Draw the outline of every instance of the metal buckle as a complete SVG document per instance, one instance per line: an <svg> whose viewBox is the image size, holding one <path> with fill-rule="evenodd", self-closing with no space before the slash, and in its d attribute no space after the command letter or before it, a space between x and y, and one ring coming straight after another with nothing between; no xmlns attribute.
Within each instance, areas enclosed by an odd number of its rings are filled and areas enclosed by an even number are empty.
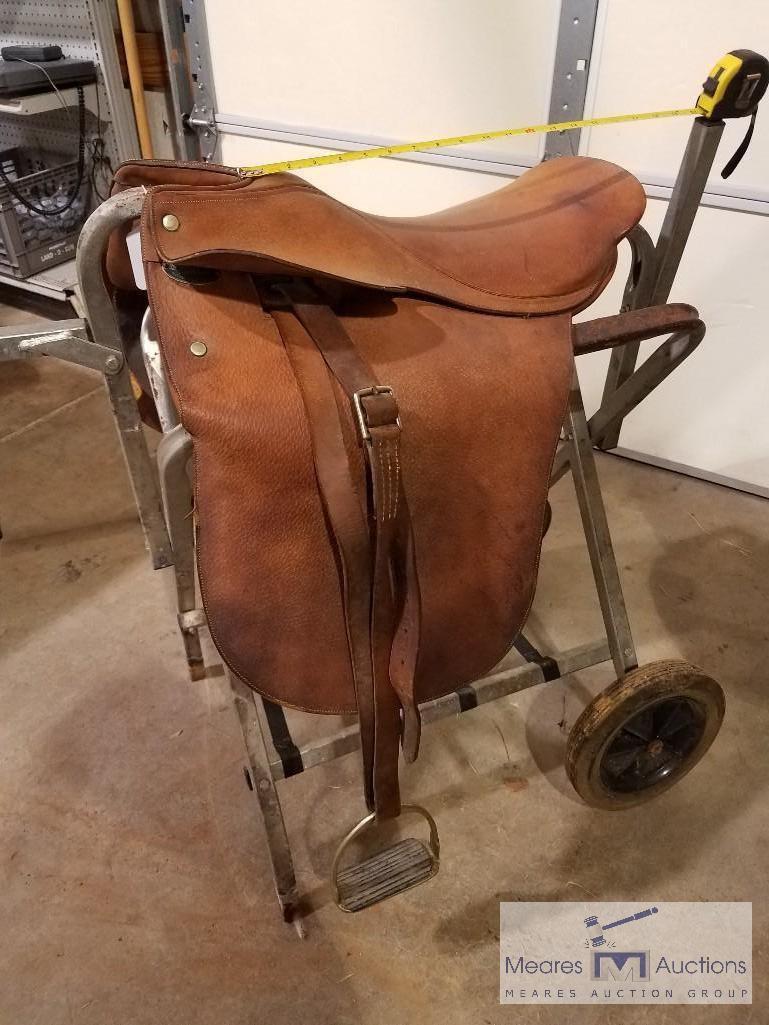
<svg viewBox="0 0 769 1025"><path fill-rule="evenodd" d="M370 432L366 418L366 413L361 401L362 398L385 394L394 397L393 389L389 386L375 385L375 386L357 391L353 394L352 399L362 438L364 441L368 441L372 438ZM396 417L395 424L399 427L401 426L400 417Z"/></svg>
<svg viewBox="0 0 769 1025"><path fill-rule="evenodd" d="M369 814L350 830L338 847L332 864L331 881L337 906L343 911L351 913L362 910L422 883L436 875L439 869L440 842L436 823L430 814L421 806L402 806L401 814L418 814L429 824L430 836L427 845L413 837L403 839L377 852L359 863L340 869L342 855L351 842L376 822L376 813Z"/></svg>

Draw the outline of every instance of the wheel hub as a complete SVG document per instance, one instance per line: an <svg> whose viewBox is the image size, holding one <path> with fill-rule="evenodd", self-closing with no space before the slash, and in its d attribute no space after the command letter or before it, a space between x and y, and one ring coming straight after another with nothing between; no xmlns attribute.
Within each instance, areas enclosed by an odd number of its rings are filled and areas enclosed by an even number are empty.
<svg viewBox="0 0 769 1025"><path fill-rule="evenodd" d="M626 793L643 790L680 771L700 741L705 727L705 713L699 703L685 696L675 696L662 699L633 714L616 732L607 745L602 758L600 771L603 783L609 790Z"/></svg>

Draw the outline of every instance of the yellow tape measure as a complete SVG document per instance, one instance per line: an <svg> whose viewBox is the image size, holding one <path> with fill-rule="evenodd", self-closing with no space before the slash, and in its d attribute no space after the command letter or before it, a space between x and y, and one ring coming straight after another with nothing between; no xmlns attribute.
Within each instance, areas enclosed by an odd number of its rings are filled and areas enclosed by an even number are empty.
<svg viewBox="0 0 769 1025"><path fill-rule="evenodd" d="M260 165L239 167L238 171L241 177L259 176L300 169L415 152L487 141L505 137L549 133L579 128L703 114L703 110L697 106L691 108L628 114L520 127L417 142L375 147L363 150L328 154Z"/></svg>
<svg viewBox="0 0 769 1025"><path fill-rule="evenodd" d="M754 115L758 103L769 85L769 63L764 57L750 50L734 50L724 56L711 71L695 106L690 108L637 113L535 125L387 146L380 146L362 150L330 154L237 168L241 177L254 177L301 169L456 146L508 137L566 131L572 129L686 116L703 116L711 120Z"/></svg>

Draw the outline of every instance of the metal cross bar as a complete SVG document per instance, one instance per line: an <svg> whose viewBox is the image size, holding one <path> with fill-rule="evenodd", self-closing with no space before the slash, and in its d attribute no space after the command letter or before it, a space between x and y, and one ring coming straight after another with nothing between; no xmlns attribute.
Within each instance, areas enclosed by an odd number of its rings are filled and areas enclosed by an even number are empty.
<svg viewBox="0 0 769 1025"><path fill-rule="evenodd" d="M70 363L97 370L107 376L118 373L124 365L123 353L93 342L89 339L86 322L80 318L33 325L20 325L0 329L0 361L7 361L44 356L54 357Z"/></svg>
<svg viewBox="0 0 769 1025"><path fill-rule="evenodd" d="M468 705L465 693L454 692L420 705L420 715L423 725L429 724L524 690L546 681L541 665L527 662L480 679L462 688L463 692L471 691L474 701ZM328 737L312 741L297 748L303 771L357 750L359 745L359 728L357 722ZM558 668L557 679L604 662L611 657L607 642L602 640L575 647L551 656ZM296 770L287 772L285 764L275 744L271 742L268 760L273 780L284 779L296 774ZM260 697L251 691L257 706L262 702Z"/></svg>
<svg viewBox="0 0 769 1025"><path fill-rule="evenodd" d="M675 369L697 348L705 335L705 326L701 325L689 332L677 332L665 339L651 355L618 387L606 397L597 411L588 421L587 425L592 445L596 445L618 425ZM569 450L563 446L557 454L551 475L551 486L569 470ZM627 347L638 346L636 342L628 342Z"/></svg>

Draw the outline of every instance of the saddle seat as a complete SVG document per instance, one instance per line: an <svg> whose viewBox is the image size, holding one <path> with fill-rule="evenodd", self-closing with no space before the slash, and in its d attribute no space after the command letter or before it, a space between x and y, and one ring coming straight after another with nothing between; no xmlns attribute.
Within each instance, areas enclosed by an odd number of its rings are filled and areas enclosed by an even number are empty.
<svg viewBox="0 0 769 1025"><path fill-rule="evenodd" d="M397 218L366 214L345 205L290 173L241 180L230 174L229 185L201 189L166 185L154 190L150 228L152 258L175 264L198 264L255 273L307 273L386 290L436 297L473 309L510 314L546 314L583 309L602 290L615 268L618 243L640 219L646 198L635 177L610 162L578 156L550 161L528 171L522 178L494 192L445 211L419 217ZM171 213L178 220L178 231L163 230L163 217Z"/></svg>

